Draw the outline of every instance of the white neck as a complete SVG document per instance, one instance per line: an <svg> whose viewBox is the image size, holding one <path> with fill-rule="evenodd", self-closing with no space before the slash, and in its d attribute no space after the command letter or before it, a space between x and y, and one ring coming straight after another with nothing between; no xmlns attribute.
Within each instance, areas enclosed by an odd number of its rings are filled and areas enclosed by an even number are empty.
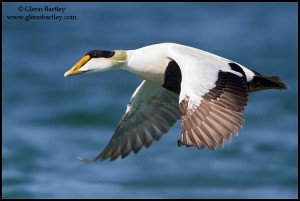
<svg viewBox="0 0 300 201"><path fill-rule="evenodd" d="M126 51L127 55L127 65L124 65L122 69L126 70L142 78L143 79L162 85L164 81L164 76L165 70L170 60L167 56L166 54L166 50L163 48L156 48L154 44L150 46L146 46L146 47L134 50L130 50Z"/></svg>

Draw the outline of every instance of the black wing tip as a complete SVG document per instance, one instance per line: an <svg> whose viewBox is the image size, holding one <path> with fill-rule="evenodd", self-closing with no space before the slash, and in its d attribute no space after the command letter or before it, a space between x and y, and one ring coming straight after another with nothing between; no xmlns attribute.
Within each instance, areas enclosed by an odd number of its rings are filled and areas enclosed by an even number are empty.
<svg viewBox="0 0 300 201"><path fill-rule="evenodd" d="M110 155L106 155L101 153L102 154L100 154L92 160L95 161L105 161L109 159L109 162L111 162L117 159L118 157L119 159L119 155L115 156ZM122 158L123 160L123 157Z"/></svg>

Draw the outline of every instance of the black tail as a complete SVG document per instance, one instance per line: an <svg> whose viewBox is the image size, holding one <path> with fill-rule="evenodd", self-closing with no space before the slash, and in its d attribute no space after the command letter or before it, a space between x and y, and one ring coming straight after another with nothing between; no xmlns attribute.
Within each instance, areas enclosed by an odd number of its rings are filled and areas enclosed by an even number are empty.
<svg viewBox="0 0 300 201"><path fill-rule="evenodd" d="M279 77L275 76L270 77L266 77L259 75L255 75L250 83L248 83L248 88L250 92L253 92L261 90L270 89L281 89L279 90L287 89L287 87L285 83L283 83L283 82Z"/></svg>

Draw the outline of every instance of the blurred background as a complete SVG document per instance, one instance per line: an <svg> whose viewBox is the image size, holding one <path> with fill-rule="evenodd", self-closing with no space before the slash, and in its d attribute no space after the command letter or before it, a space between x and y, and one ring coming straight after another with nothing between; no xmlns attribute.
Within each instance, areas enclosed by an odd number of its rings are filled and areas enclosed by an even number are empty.
<svg viewBox="0 0 300 201"><path fill-rule="evenodd" d="M2 3L2 197L7 198L298 198L298 188L298 3ZM84 55L91 49L134 49L161 42L174 42L198 48L238 62L265 75L276 75L281 77L290 88L284 91L272 90L251 94L244 114L246 120L237 137L233 137L231 143L226 142L224 148L215 150L177 147L177 143L181 130L179 121L159 142L154 142L149 149L143 148L137 155L131 154L125 159L84 164L78 160L77 156L92 158L102 150L112 135L116 126L123 115L131 95L142 80L124 71L115 71L64 78L63 74ZM33 20L32 17L37 15L76 16L74 20ZM64 13L33 10L32 8L43 8L65 7ZM30 16L32 20L9 19L9 16Z"/></svg>

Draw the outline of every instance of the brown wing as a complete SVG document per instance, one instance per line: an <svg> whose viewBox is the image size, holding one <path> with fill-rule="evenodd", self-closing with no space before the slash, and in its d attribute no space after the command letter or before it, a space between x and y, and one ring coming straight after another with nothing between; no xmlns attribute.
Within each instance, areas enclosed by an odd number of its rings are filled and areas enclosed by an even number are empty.
<svg viewBox="0 0 300 201"><path fill-rule="evenodd" d="M238 128L241 128L244 120L242 111L247 104L248 91L245 82L242 77L229 72L219 71L218 78L213 88L207 93L203 95L199 105L194 105L193 107L189 107L189 98L187 95L180 103L180 108L182 115L182 131L181 138L178 142L178 145L195 146L200 149L206 146L213 150L215 150L217 146L224 147L224 139L231 142L231 134L238 135Z"/></svg>

